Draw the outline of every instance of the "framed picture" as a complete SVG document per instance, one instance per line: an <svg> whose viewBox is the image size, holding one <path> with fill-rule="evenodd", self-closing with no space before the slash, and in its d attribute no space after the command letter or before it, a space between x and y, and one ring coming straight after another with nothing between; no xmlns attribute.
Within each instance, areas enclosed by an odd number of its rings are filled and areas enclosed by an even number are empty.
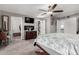
<svg viewBox="0 0 79 59"><path fill-rule="evenodd" d="M2 18L2 27L3 31L9 31L9 16L5 15L3 15Z"/></svg>

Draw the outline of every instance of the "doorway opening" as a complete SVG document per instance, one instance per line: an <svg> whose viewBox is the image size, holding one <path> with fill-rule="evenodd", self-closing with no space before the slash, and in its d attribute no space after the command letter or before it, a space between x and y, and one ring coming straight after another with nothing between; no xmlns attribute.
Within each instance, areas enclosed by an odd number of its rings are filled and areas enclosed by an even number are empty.
<svg viewBox="0 0 79 59"><path fill-rule="evenodd" d="M21 39L21 29L22 21L22 17L19 17L11 16L11 38L14 39Z"/></svg>

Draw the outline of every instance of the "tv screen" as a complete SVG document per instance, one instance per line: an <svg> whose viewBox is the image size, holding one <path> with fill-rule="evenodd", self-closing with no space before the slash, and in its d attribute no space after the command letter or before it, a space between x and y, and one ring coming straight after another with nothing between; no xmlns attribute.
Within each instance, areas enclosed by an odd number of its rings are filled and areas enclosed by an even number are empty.
<svg viewBox="0 0 79 59"><path fill-rule="evenodd" d="M34 23L34 18L25 17L25 23Z"/></svg>

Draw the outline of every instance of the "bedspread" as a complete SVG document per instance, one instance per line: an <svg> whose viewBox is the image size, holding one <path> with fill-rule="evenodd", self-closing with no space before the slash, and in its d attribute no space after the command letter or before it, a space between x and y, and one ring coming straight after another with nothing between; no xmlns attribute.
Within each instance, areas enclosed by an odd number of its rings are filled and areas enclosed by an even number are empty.
<svg viewBox="0 0 79 59"><path fill-rule="evenodd" d="M37 42L49 48L50 49L52 49L63 55L78 55L79 53L79 35L74 34L70 34L58 33L53 33L49 34L37 36L39 37L34 41Z"/></svg>

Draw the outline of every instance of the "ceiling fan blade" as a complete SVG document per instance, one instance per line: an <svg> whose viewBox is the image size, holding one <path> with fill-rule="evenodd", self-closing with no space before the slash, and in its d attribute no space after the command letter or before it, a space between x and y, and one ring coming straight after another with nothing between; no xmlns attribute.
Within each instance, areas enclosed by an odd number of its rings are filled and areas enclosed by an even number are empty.
<svg viewBox="0 0 79 59"><path fill-rule="evenodd" d="M52 9L56 9L55 8L57 5L58 4L54 4L52 7Z"/></svg>
<svg viewBox="0 0 79 59"><path fill-rule="evenodd" d="M44 14L40 14L43 15L48 14L46 13L42 13Z"/></svg>
<svg viewBox="0 0 79 59"><path fill-rule="evenodd" d="M56 11L52 11L55 12L63 12L63 10L54 10Z"/></svg>
<svg viewBox="0 0 79 59"><path fill-rule="evenodd" d="M42 11L47 12L47 10L41 9L38 10Z"/></svg>

